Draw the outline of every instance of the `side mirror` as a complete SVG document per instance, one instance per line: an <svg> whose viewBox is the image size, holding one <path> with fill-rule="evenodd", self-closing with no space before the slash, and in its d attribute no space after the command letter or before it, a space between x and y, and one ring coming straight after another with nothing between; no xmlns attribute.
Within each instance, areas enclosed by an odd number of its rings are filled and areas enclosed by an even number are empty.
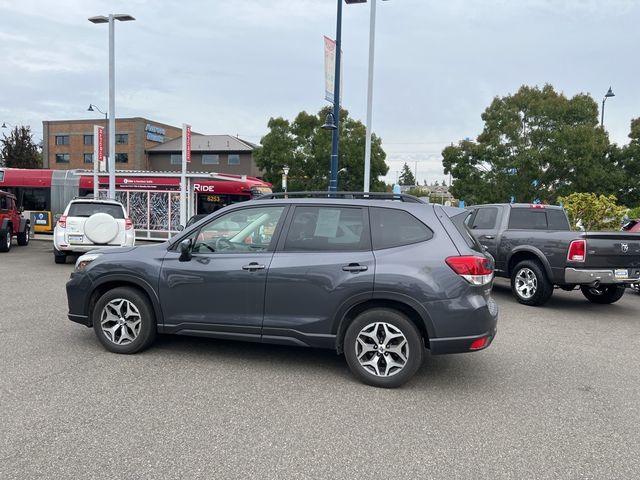
<svg viewBox="0 0 640 480"><path fill-rule="evenodd" d="M177 228L178 231L180 232L184 230L186 228L182 225L179 225Z"/></svg>
<svg viewBox="0 0 640 480"><path fill-rule="evenodd" d="M21 214L23 213L25 209L24 210L24 206L20 206L18 209L19 213Z"/></svg>
<svg viewBox="0 0 640 480"><path fill-rule="evenodd" d="M179 245L178 249L180 253L179 261L182 262L190 261L192 257L191 253L192 243L192 239L188 238L189 239L182 240Z"/></svg>
<svg viewBox="0 0 640 480"><path fill-rule="evenodd" d="M59 219L63 216L60 214L56 214L54 217L54 225L58 223Z"/></svg>

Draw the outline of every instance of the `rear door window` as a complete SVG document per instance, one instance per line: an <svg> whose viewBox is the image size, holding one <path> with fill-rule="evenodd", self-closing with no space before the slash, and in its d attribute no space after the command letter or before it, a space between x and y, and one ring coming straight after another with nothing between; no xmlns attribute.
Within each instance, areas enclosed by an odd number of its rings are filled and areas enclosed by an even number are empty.
<svg viewBox="0 0 640 480"><path fill-rule="evenodd" d="M498 215L498 208L494 207L486 207L482 208L478 208L470 226L471 229L492 230L496 228L496 226Z"/></svg>
<svg viewBox="0 0 640 480"><path fill-rule="evenodd" d="M421 242L430 240L433 236L433 231L419 220L408 212L401 210L382 208L370 208L371 224L373 246L374 250L389 248Z"/></svg>
<svg viewBox="0 0 640 480"><path fill-rule="evenodd" d="M557 209L551 209L546 211L547 215L548 228L551 230L570 230L569 222L566 215L563 210Z"/></svg>
<svg viewBox="0 0 640 480"><path fill-rule="evenodd" d="M85 202L77 202L71 204L67 215L71 217L89 217L94 214L99 213L106 213L117 219L124 219L125 217L123 208L119 205L112 204Z"/></svg>

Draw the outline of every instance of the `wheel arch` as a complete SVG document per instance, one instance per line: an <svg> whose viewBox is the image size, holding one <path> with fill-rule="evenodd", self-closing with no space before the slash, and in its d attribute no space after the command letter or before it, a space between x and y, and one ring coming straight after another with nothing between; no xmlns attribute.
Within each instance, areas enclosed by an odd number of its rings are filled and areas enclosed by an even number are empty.
<svg viewBox="0 0 640 480"><path fill-rule="evenodd" d="M397 311L405 315L416 327L423 338L424 344L428 347L430 338L434 335L434 329L430 318L425 309L421 307L418 303L407 299L402 299L386 296L381 296L367 299L349 307L339 318L338 326L334 329L336 336L335 342L335 347L338 354L343 353L343 343L346 331L349 325L357 316L366 311L377 308L384 308Z"/></svg>
<svg viewBox="0 0 640 480"><path fill-rule="evenodd" d="M156 323L160 328L163 324L163 318L158 297L155 291L149 283L140 278L126 275L110 275L95 284L91 293L87 298L86 310L90 322L92 323L92 311L99 298L108 291L115 288L126 287L132 288L142 293L150 302L156 319Z"/></svg>
<svg viewBox="0 0 640 480"><path fill-rule="evenodd" d="M531 246L527 246L514 249L509 256L507 262L507 271L508 277L511 277L513 270L518 263L525 260L532 260L540 262L549 280L553 283L553 275L551 265L543 253L537 248Z"/></svg>

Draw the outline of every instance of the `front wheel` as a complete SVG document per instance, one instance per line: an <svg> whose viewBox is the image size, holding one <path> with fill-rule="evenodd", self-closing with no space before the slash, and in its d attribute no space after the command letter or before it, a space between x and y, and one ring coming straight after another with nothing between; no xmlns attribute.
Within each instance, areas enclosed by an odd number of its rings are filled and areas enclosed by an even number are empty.
<svg viewBox="0 0 640 480"><path fill-rule="evenodd" d="M405 316L399 312L393 310L380 308L366 311L358 316L348 327L345 336L343 348L347 362L353 374L363 382L376 387L391 388L398 387L410 380L423 363L425 349L421 334L413 323Z"/></svg>
<svg viewBox="0 0 640 480"><path fill-rule="evenodd" d="M12 235L10 228L0 230L0 252L7 252L9 251L11 247Z"/></svg>
<svg viewBox="0 0 640 480"><path fill-rule="evenodd" d="M583 294L590 302L598 304L611 304L617 302L625 294L625 287L621 285L610 285L606 286L600 285L599 287L581 286L581 290Z"/></svg>
<svg viewBox="0 0 640 480"><path fill-rule="evenodd" d="M28 224L25 228L24 232L18 234L17 237L17 242L19 246L27 246L30 240L30 228Z"/></svg>
<svg viewBox="0 0 640 480"><path fill-rule="evenodd" d="M107 350L116 353L129 354L136 353L146 348L154 341L157 329L155 316L151 305L145 294L135 289L128 287L119 287L108 291L98 300L92 312L93 328L98 339Z"/></svg>
<svg viewBox="0 0 640 480"><path fill-rule="evenodd" d="M511 278L511 286L513 294L519 303L531 306L538 306L547 302L553 293L553 285L548 279L540 262L533 260L525 260L517 264L513 270Z"/></svg>

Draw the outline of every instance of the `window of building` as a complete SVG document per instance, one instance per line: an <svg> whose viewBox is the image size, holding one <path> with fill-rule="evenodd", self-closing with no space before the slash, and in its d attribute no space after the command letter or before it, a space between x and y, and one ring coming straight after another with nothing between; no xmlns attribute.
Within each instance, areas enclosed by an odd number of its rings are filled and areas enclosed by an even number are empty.
<svg viewBox="0 0 640 480"><path fill-rule="evenodd" d="M84 163L88 163L89 164L93 163L93 153L84 153L83 156Z"/></svg>
<svg viewBox="0 0 640 480"><path fill-rule="evenodd" d="M284 250L289 251L353 251L370 249L368 230L366 223L365 210L361 208L327 207L296 207L285 243Z"/></svg>
<svg viewBox="0 0 640 480"><path fill-rule="evenodd" d="M70 154L66 153L58 153L55 155L56 163L69 163L70 159Z"/></svg>
<svg viewBox="0 0 640 480"><path fill-rule="evenodd" d="M83 135L83 144L86 145L93 145L93 135Z"/></svg>
<svg viewBox="0 0 640 480"><path fill-rule="evenodd" d="M115 140L116 144L128 144L128 134L116 134L115 136Z"/></svg>
<svg viewBox="0 0 640 480"><path fill-rule="evenodd" d="M171 154L171 156L170 161L171 165L181 165L182 163L182 155L180 154Z"/></svg>
<svg viewBox="0 0 640 480"><path fill-rule="evenodd" d="M218 165L219 163L219 155L215 154L203 154L202 157L202 164L205 165Z"/></svg>
<svg viewBox="0 0 640 480"><path fill-rule="evenodd" d="M118 163L128 163L128 153L116 153L115 156L115 162Z"/></svg>
<svg viewBox="0 0 640 480"><path fill-rule="evenodd" d="M486 230L495 229L498 215L498 208L494 207L486 207L477 209L476 213L470 226L471 229L482 229Z"/></svg>
<svg viewBox="0 0 640 480"><path fill-rule="evenodd" d="M412 215L402 210L389 209L385 208L370 208L373 249L382 249L389 248L421 242L429 240L433 237L433 231Z"/></svg>
<svg viewBox="0 0 640 480"><path fill-rule="evenodd" d="M229 154L228 157L228 165L240 165L240 159L239 154Z"/></svg>
<svg viewBox="0 0 640 480"><path fill-rule="evenodd" d="M55 135L56 145L68 145L69 143L69 135L57 135L56 137Z"/></svg>

